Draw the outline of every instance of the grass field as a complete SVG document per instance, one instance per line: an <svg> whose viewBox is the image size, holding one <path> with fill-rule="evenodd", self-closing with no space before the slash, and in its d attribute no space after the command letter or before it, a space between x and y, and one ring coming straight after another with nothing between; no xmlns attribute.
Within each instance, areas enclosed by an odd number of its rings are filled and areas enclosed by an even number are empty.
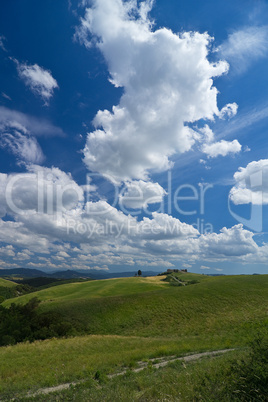
<svg viewBox="0 0 268 402"><path fill-rule="evenodd" d="M169 285L161 280L161 277L153 277L151 278L128 278L112 279L93 281L78 282L57 286L28 294L16 299L9 300L4 303L5 306L9 306L13 302L17 302L25 304L27 302L33 297L38 297L41 301L54 304L59 304L65 301L83 300L110 297L119 296L123 296L131 294L136 294L163 288Z"/></svg>
<svg viewBox="0 0 268 402"><path fill-rule="evenodd" d="M222 372L226 366L228 366L232 360L241 357L241 353L232 352L227 356L220 356L215 359L203 359L200 361L185 364L181 362L171 364L167 367L156 370L149 366L143 372L135 373L130 369L125 375L109 379L101 373L99 380L95 380L93 376L88 376L86 382L73 387L68 390L46 395L37 395L29 400L49 402L54 401L108 401L112 402L117 401L201 401L217 401L224 400L217 397L219 393L214 383L214 380L220 389L222 389ZM206 394L203 393L203 372L212 378L206 381L206 385L210 385L207 390ZM30 401L26 398L19 401ZM236 399L225 399L233 402ZM212 385L214 394L211 391ZM210 380L211 384L207 384Z"/></svg>
<svg viewBox="0 0 268 402"><path fill-rule="evenodd" d="M173 336L177 337L186 336L198 336L203 339L209 336L214 345L221 347L220 340L225 344L231 342L240 343L246 335L248 327L267 318L268 294L268 276L237 276L209 277L201 275L200 283L188 286L174 287L165 282L161 281L162 276L155 279L145 278L127 278L63 285L47 289L5 301L2 305L7 306L13 302L24 303L36 295L42 302L39 308L43 311L56 311L73 323L78 322L88 334L118 335L127 336Z"/></svg>
<svg viewBox="0 0 268 402"><path fill-rule="evenodd" d="M147 278L127 278L77 283L57 286L6 301L2 304L7 307L11 303L25 303L35 295L42 301L39 307L40 311L56 311L70 321L81 325L81 333L89 335L63 339L54 339L0 348L0 394L7 398L16 393L82 379L92 379L97 370L105 375L118 371L125 367L134 367L137 361L154 357L173 355L179 356L189 353L235 347L242 352L249 338L253 338L260 328L268 324L268 275L210 277L203 275L187 274L177 275L186 282L194 279L200 282L187 286L172 286L161 277ZM106 391L113 395L112 384L119 394L128 388L140 381L141 388L153 380L156 392L158 387L155 375L151 372L137 377L128 384L127 378L122 382L113 379ZM92 395L82 387L76 395L87 395L88 400L103 399L104 394L92 387ZM76 400L74 394L62 393L62 399L54 400ZM167 368L160 374L170 379L172 368ZM171 395L172 383L166 385ZM204 362L195 367L209 364ZM224 362L226 358L222 357L220 361ZM135 387L133 398L137 391Z"/></svg>
<svg viewBox="0 0 268 402"><path fill-rule="evenodd" d="M2 278L0 278L0 305L6 298L13 297L16 295L16 288L17 284L9 280L6 280Z"/></svg>
<svg viewBox="0 0 268 402"><path fill-rule="evenodd" d="M40 388L53 386L58 384L85 379L91 380L98 370L103 376L118 372L127 367L133 368L139 360L145 361L153 357L175 355L183 355L196 345L186 344L177 339L106 336L94 336L78 337L67 339L56 339L1 348L0 353L1 362L0 371L1 386L0 395L10 397L31 390L32 392Z"/></svg>
<svg viewBox="0 0 268 402"><path fill-rule="evenodd" d="M121 369L132 365L137 361L165 355L180 355L185 353L189 353L191 349L195 349L198 345L192 340L186 343L175 338L152 338L90 335L65 339L55 339L43 341L37 341L32 344L29 343L6 347L0 349L0 355L1 363L0 367L1 391L3 393L9 389L20 390L38 389L40 387L45 387L85 378L99 370L106 374L121 370ZM203 347L204 351L208 345L204 345Z"/></svg>
<svg viewBox="0 0 268 402"><path fill-rule="evenodd" d="M11 281L4 279L0 278L0 287L7 287L12 288L10 287L15 287L17 284Z"/></svg>

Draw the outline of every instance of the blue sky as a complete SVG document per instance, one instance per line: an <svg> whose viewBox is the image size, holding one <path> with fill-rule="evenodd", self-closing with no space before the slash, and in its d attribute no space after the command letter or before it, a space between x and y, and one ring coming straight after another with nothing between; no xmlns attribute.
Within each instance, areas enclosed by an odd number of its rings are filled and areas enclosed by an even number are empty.
<svg viewBox="0 0 268 402"><path fill-rule="evenodd" d="M52 270L77 269L95 269L115 271L151 270L160 271L169 268L186 268L193 272L217 274L267 273L268 251L267 221L268 187L268 157L267 153L268 93L267 65L268 61L268 6L266 1L221 1L146 1L142 2L115 0L15 1L1 3L0 25L0 269L22 267Z"/></svg>

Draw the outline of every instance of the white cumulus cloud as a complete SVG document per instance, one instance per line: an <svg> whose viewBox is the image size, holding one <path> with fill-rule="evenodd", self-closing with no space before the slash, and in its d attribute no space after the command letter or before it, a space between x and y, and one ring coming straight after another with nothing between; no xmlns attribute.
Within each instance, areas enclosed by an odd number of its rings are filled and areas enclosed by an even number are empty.
<svg viewBox="0 0 268 402"><path fill-rule="evenodd" d="M165 190L157 183L147 182L141 180L137 181L126 182L123 190L120 195L120 206L135 209L146 208L149 204L162 203L163 197L167 194Z"/></svg>
<svg viewBox="0 0 268 402"><path fill-rule="evenodd" d="M214 256L217 258L223 257L237 257L257 252L258 247L253 238L254 234L250 231L243 229L243 224L238 224L229 229L225 227L221 230L219 234L213 233L202 235L199 239L200 246L200 250L206 257L206 258Z"/></svg>
<svg viewBox="0 0 268 402"><path fill-rule="evenodd" d="M235 186L231 190L229 196L230 200L236 205L243 204L247 204L251 203L254 205L268 205L268 159L262 159L262 160L250 162L245 168L240 167L238 171L234 174L234 178L236 182Z"/></svg>
<svg viewBox="0 0 268 402"><path fill-rule="evenodd" d="M218 156L225 156L229 154L235 154L241 151L241 144L236 140L231 141L221 140L221 141L213 143L204 144L202 147L202 150L206 155L207 153L208 157L214 158Z"/></svg>
<svg viewBox="0 0 268 402"><path fill-rule="evenodd" d="M213 78L228 72L227 62L210 63L207 58L211 39L208 34L201 34L197 32L185 32L177 35L170 30L163 28L153 31L147 14L153 2L145 0L139 8L136 2L117 0L94 0L91 8L88 7L75 36L88 47L95 43L103 54L107 62L112 84L117 87L124 87L124 92L118 105L113 107L112 111L99 111L94 119L95 131L89 133L84 151L84 161L89 169L105 174L111 174L117 182L135 179L147 180L151 171L163 171L173 166L170 157L176 153L180 154L191 149L198 136L194 130L187 127L187 123L195 122L201 119L213 119L219 112L217 105L217 90L213 85Z"/></svg>
<svg viewBox="0 0 268 402"><path fill-rule="evenodd" d="M222 119L226 118L226 117L230 118L234 117L237 114L238 106L235 102L231 104L230 103L224 106L220 111L219 118Z"/></svg>
<svg viewBox="0 0 268 402"><path fill-rule="evenodd" d="M16 64L19 76L30 89L34 94L42 98L45 104L48 105L48 101L53 95L55 89L59 87L57 81L53 77L50 71L43 68L36 64L32 65L29 65L25 63L19 63L15 58L14 60Z"/></svg>
<svg viewBox="0 0 268 402"><path fill-rule="evenodd" d="M167 266L180 262L190 264L197 261L266 261L268 254L267 244L259 247L253 239L254 235L251 231L245 230L241 224L228 228L224 228L218 233L201 234L193 225L183 223L178 219L164 213L153 212L150 218L144 217L141 221L116 209L103 200L96 202L85 200L83 188L76 183L70 176L56 168L42 168L38 166L32 166L27 173L16 175L0 174L0 196L1 216L6 218L0 221L0 242L11 247L0 250L8 258L14 258L13 253L17 252L16 259L28 261L30 253L39 253L41 266L66 269L70 268L85 269L94 266L124 265L131 266L136 264L158 266L164 260ZM32 257L30 264L36 264Z"/></svg>
<svg viewBox="0 0 268 402"><path fill-rule="evenodd" d="M28 165L28 172L24 173L10 175L0 174L0 184L1 194L0 196L2 216L8 213L15 216L28 216L30 222L34 214L39 215L50 216L52 219L57 216L57 213L67 213L71 210L75 211L84 200L84 190L72 179L71 175L64 172L57 168L47 168L36 165Z"/></svg>
<svg viewBox="0 0 268 402"><path fill-rule="evenodd" d="M1 256L5 256L14 257L15 255L14 251L14 247L11 245L7 245L9 246L1 247L0 250L0 254Z"/></svg>

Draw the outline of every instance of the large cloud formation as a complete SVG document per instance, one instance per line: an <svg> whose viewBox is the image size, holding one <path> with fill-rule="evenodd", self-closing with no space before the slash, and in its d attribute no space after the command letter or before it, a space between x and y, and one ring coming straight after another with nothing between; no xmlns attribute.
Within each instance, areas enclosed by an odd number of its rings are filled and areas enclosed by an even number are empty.
<svg viewBox="0 0 268 402"><path fill-rule="evenodd" d="M220 233L201 234L196 228L164 213L153 212L151 218L145 217L140 221L135 217L123 213L103 200L96 202L87 199L83 186L79 186L70 175L56 168L47 168L31 165L26 173L15 175L0 174L0 211L3 219L0 219L0 240L5 246L0 251L6 262L0 258L0 266L17 266L21 260L27 267L59 269L69 268L86 269L96 267L105 269L111 265L149 265L162 267L175 265L180 261L195 262L199 260L220 261L231 259L235 261L265 261L268 255L268 245L258 246L253 239L253 233L245 229L239 224L229 229L223 228ZM7 216L13 216L10 221Z"/></svg>
<svg viewBox="0 0 268 402"><path fill-rule="evenodd" d="M18 174L0 174L0 242L4 244L0 249L0 267L16 267L23 261L24 266L37 268L64 269L107 269L110 265L171 267L181 261L186 267L197 261L267 261L268 245L258 246L254 240L254 234L239 224L231 228L224 228L218 233L201 233L195 227L165 213L155 212L139 219L124 212L128 208L132 209L145 208L163 199L167 192L157 183L149 183L149 175L153 172L162 171L172 166L172 156L188 151L198 142L200 149L210 157L239 152L242 146L236 141L216 141L210 127L202 122L197 126L199 120L207 120L230 118L237 113L237 104L228 104L219 111L217 105L217 90L213 85L213 78L226 73L229 67L226 62L211 63L207 58L211 39L209 35L195 32L176 34L164 28L153 31L148 14L153 2L148 0L137 5L136 1L108 0L94 0L92 7L87 9L76 35L88 48L96 43L107 61L112 85L124 88L120 103L111 111L99 111L94 119L95 131L89 133L84 151L84 160L90 170L104 174L117 184L124 182L124 190L118 199L120 210L103 199L96 201L86 192L93 188L91 183L80 185L68 174L55 167L42 167L36 164L41 162L42 153L33 135L63 134L60 129L0 106L0 130L3 135L3 145L25 161L26 172ZM58 84L49 72L36 65L17 65L19 74L28 86L47 103ZM253 164L235 175L237 182L233 196L239 198L247 186L248 178ZM238 184L245 178L245 187ZM259 160L257 169L262 165Z"/></svg>
<svg viewBox="0 0 268 402"><path fill-rule="evenodd" d="M76 35L88 48L95 43L107 60L111 84L125 89L118 105L113 107L112 112L106 110L98 112L93 122L96 130L88 134L87 142L84 151L84 161L90 170L112 175L117 182L135 179L147 180L150 172L163 171L172 166L171 156L176 153L180 154L190 150L197 140L202 141L199 134L188 125L201 119L213 120L215 116L222 118L225 113L218 110L217 103L217 90L213 85L213 77L220 76L228 71L228 64L223 61L213 63L208 61L209 46L212 39L207 33L187 32L176 34L165 28L153 30L148 14L152 5L151 1L141 2L139 7L135 1L109 0L94 0L91 8L87 8ZM233 143L228 149L235 148Z"/></svg>

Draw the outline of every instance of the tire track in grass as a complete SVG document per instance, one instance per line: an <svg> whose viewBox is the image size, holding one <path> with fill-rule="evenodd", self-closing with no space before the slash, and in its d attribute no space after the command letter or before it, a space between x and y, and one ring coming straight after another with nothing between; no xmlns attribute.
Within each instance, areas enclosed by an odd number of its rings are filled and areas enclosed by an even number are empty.
<svg viewBox="0 0 268 402"><path fill-rule="evenodd" d="M168 356L157 358L150 359L146 362L141 361L137 363L140 367L131 370L132 372L137 373L147 368L148 367L148 363L152 365L151 367L158 369L166 366L170 363L178 361L190 362L191 361L197 360L203 357L215 356L236 350L237 349L223 349L209 352L205 352L188 355L181 357L172 356ZM75 382L71 382L51 387L43 388L38 390L34 392L28 392L26 396L30 398L41 395L44 395L55 392L59 392L67 389L71 386L75 386L86 382L86 380L83 380ZM112 374L106 375L109 379L126 374L130 370L127 369L120 372ZM17 398L11 400L16 402Z"/></svg>

